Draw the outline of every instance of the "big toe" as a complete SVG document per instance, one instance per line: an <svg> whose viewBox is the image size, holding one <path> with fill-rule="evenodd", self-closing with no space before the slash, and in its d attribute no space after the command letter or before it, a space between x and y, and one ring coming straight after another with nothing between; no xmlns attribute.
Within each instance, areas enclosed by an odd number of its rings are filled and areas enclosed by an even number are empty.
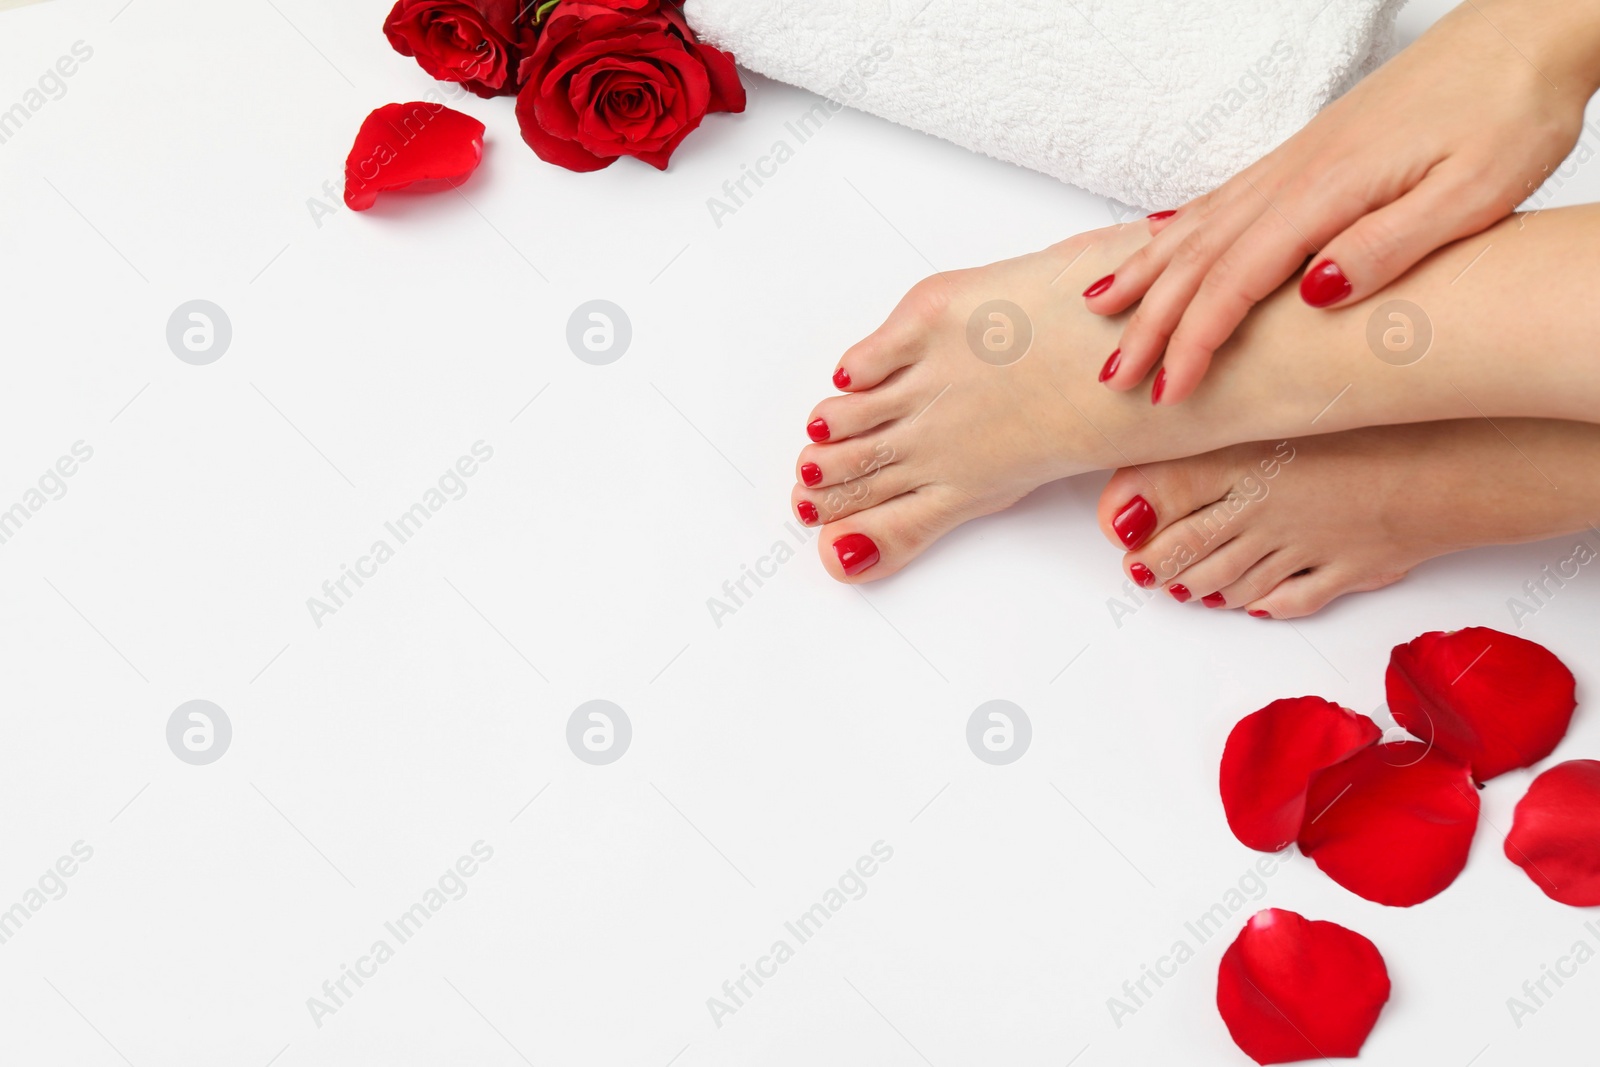
<svg viewBox="0 0 1600 1067"><path fill-rule="evenodd" d="M856 584L888 577L904 567L945 534L968 518L969 498L942 486L927 485L827 524L821 529L817 547L826 571L839 581Z"/></svg>
<svg viewBox="0 0 1600 1067"><path fill-rule="evenodd" d="M1137 549L1158 533L1200 508L1225 496L1233 485L1233 469L1219 454L1213 454L1186 459L1118 469L1102 492L1097 509L1100 528L1111 543L1129 551Z"/></svg>

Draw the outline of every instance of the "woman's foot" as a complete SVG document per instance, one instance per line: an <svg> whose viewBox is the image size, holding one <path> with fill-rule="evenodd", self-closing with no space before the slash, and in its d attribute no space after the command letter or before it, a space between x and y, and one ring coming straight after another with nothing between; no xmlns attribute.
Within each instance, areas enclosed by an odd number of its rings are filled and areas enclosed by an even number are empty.
<svg viewBox="0 0 1600 1067"><path fill-rule="evenodd" d="M1570 208L1513 218L1484 234L1496 254L1461 241L1435 253L1376 297L1331 311L1311 311L1287 287L1265 298L1227 342L1201 389L1180 406L1160 404L1162 372L1128 392L1103 386L1125 318L1090 315L1081 295L1150 238L1143 224L1080 235L1032 255L928 279L915 287L877 331L844 354L834 384L846 393L820 402L803 420L813 442L797 458L791 505L802 522L823 526L818 548L828 572L841 581L861 582L893 574L955 525L1008 506L1045 482L1074 474L1199 454L1244 442L1379 425L1484 416L1592 419L1600 406L1600 366L1590 354L1600 315L1586 286L1600 264L1600 208ZM1402 359L1386 346L1397 316L1425 331L1406 334L1428 339Z"/></svg>
<svg viewBox="0 0 1600 1067"><path fill-rule="evenodd" d="M1588 528L1600 515L1600 426L1556 421L1478 419L1359 430L1295 440L1234 446L1191 458L1120 469L1100 497L1099 521L1108 539L1128 551L1123 570L1143 588L1162 587L1179 602L1243 609L1255 617L1286 619L1309 615L1345 593L1376 589L1397 581L1419 562L1460 549L1538 540Z"/></svg>
<svg viewBox="0 0 1600 1067"><path fill-rule="evenodd" d="M1121 326L1118 320L1092 316L1083 307L1084 272L1146 239L1136 226L1124 237L1110 230L1076 237L1033 255L927 279L915 287L876 332L844 353L833 380L843 394L824 399L805 417L810 443L798 456L791 505L803 523L823 526L818 546L827 570L840 581L863 582L893 574L952 528L972 518L1006 508L1045 482L1121 461L1074 411L1071 396L1094 390L1100 402L1134 403L1100 388L1094 379Z"/></svg>

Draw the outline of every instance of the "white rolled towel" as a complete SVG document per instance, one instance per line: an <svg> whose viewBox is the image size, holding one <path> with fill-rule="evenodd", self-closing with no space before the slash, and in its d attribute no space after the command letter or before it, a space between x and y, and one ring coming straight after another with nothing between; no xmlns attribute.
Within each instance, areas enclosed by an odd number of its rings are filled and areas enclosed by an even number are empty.
<svg viewBox="0 0 1600 1067"><path fill-rule="evenodd" d="M1405 0L686 0L685 11L697 32L752 70L989 155L1046 173L1095 193L1143 207L1172 207L1215 187L1280 143L1392 53L1394 19Z"/></svg>

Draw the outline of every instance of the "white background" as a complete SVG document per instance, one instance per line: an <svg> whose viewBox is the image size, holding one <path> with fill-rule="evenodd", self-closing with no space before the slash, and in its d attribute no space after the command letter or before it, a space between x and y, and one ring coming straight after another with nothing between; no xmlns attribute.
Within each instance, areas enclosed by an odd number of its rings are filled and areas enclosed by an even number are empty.
<svg viewBox="0 0 1600 1067"><path fill-rule="evenodd" d="M1428 629L1513 625L1506 602L1573 540L1463 554L1291 626L1156 601L1114 624L1123 579L1091 513L1103 474L1063 482L947 538L899 577L855 591L828 580L808 545L718 628L705 603L784 538L793 458L837 356L927 272L1002 258L1113 220L1112 204L852 111L840 114L720 229L705 203L813 103L806 93L752 78L748 114L711 117L662 174L630 161L584 176L546 166L519 142L510 100L456 102L489 125L487 161L459 195L387 198L369 213L313 215L368 110L434 84L381 37L386 0L322 5L301 0L54 0L0 14L0 109L11 106L80 39L94 55L0 152L0 310L7 382L0 396L0 507L9 507L80 439L94 456L0 551L0 645L6 728L0 752L0 908L10 907L78 840L94 855L0 950L0 1063L80 1065L591 1064L1243 1064L1212 1005L1219 936L1118 1028L1106 1006L1254 865L1220 815L1215 767L1230 724L1271 699L1312 691L1379 716L1389 647ZM1409 911L1360 901L1295 857L1248 908L1279 905L1361 930L1385 953L1395 992L1362 1058L1373 1065L1570 1062L1589 1046L1600 964L1588 966L1518 1030L1505 1000L1580 939L1592 914L1551 903L1500 852L1527 771L1491 782L1470 866L1452 889ZM319 629L305 605L481 439L495 454L432 521ZM705 1005L880 839L894 857L720 1029ZM481 838L494 858L319 1028L307 1002ZM1561 654L1591 693L1600 580L1587 570L1520 630ZM606 368L579 362L563 340L570 311L592 298L615 300L633 320L632 349ZM1020 762L989 767L966 747L967 716L996 697L1025 708L1035 736ZM627 709L633 746L609 767L581 763L564 740L572 709L600 697ZM190 767L167 749L168 715L196 697L225 708L235 736L220 762ZM196 297L226 309L234 341L214 365L187 366L166 347L167 316ZM1583 706L1556 758L1600 756L1600 718ZM1444 8L1428 2L1403 17L1410 37ZM1559 200L1591 199L1600 185L1590 169Z"/></svg>

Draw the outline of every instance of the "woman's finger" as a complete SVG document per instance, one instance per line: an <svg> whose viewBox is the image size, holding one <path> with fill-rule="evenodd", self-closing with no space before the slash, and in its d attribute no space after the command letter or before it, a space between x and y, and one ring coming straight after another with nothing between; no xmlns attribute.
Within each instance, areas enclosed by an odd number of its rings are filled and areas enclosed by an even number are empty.
<svg viewBox="0 0 1600 1067"><path fill-rule="evenodd" d="M1150 286L1167 267L1175 250L1187 234L1205 223L1218 205L1228 200L1228 185L1193 199L1162 218L1155 218L1163 212L1154 213L1147 220L1153 239L1118 265L1113 272L1090 285L1084 293L1087 309L1093 314L1112 315L1121 313L1144 296Z"/></svg>
<svg viewBox="0 0 1600 1067"><path fill-rule="evenodd" d="M1108 364L1109 373L1102 371L1101 380L1116 391L1134 388L1162 356L1169 339L1210 270L1236 239L1253 225L1265 203L1259 198L1235 197L1226 208L1191 226L1172 225L1152 245L1185 231L1156 279L1149 283L1137 309L1124 327L1115 367Z"/></svg>
<svg viewBox="0 0 1600 1067"><path fill-rule="evenodd" d="M1144 296L1150 285L1167 267L1174 251L1183 238L1199 222L1197 213L1179 222L1175 217L1153 235L1153 239L1117 265L1113 272L1093 282L1083 293L1087 310L1094 314L1110 316L1121 313Z"/></svg>
<svg viewBox="0 0 1600 1067"><path fill-rule="evenodd" d="M1170 209L1150 213L1146 220L1152 235L1158 234L1168 226L1181 209Z"/></svg>
<svg viewBox="0 0 1600 1067"><path fill-rule="evenodd" d="M1163 403L1177 403L1188 397L1203 378L1217 349L1223 345L1255 305L1291 278L1322 243L1360 218L1368 205L1353 195L1321 187L1314 197L1288 198L1281 204L1265 205L1266 209L1213 264L1182 315L1166 346Z"/></svg>
<svg viewBox="0 0 1600 1067"><path fill-rule="evenodd" d="M1328 241L1301 278L1300 293L1305 302L1320 309L1343 306L1379 291L1439 247L1484 229L1509 213L1506 205L1475 189L1469 175L1442 174L1439 167L1406 195L1363 216Z"/></svg>

